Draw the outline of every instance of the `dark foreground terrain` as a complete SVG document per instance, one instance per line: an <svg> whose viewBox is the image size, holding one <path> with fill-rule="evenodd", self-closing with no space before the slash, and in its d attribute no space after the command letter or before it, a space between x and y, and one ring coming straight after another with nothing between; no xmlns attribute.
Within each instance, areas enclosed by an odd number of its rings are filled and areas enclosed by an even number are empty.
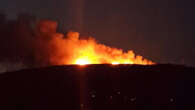
<svg viewBox="0 0 195 110"><path fill-rule="evenodd" d="M59 66L36 69L21 70L21 71L7 73L0 75L0 110L134 110L138 109L143 110L174 110L178 109L189 110L193 110L195 105L195 68L191 68L177 65L156 65L150 66L128 65L98 65L78 66Z"/></svg>

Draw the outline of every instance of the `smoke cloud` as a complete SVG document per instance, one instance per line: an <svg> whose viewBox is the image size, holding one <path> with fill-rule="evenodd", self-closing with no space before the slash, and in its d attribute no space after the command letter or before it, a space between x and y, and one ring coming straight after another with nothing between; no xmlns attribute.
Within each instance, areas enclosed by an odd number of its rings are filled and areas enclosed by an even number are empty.
<svg viewBox="0 0 195 110"><path fill-rule="evenodd" d="M69 64L88 63L93 64L112 63L145 64L153 64L153 62L145 59L141 56L136 56L131 50L127 52L123 52L123 50L106 46L102 44L97 43L95 39L91 37L85 39L79 38L79 33L77 32L70 31L65 34L57 32L58 23L54 21L48 20L37 20L30 16L22 15L22 17L19 17L17 20L9 21L1 19L0 28L0 34L1 38L0 43L0 52L1 50L0 59L0 67L1 71L14 70L18 68L39 67L51 65L60 65ZM14 67L9 65L15 65Z"/></svg>

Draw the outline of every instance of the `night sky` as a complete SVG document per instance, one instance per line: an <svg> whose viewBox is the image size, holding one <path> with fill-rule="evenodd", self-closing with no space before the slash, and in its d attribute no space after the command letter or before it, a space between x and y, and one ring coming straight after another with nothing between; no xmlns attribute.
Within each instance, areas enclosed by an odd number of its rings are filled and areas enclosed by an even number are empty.
<svg viewBox="0 0 195 110"><path fill-rule="evenodd" d="M28 13L33 15L39 18L43 18L57 20L60 26L60 30L66 31L72 29L78 31L83 35L89 35L94 37L101 43L126 50L131 49L136 53L156 62L167 63L173 63L191 65L195 66L195 50L194 45L195 39L194 34L195 36L194 26L195 22L194 7L194 0L0 0L0 7L1 13L6 13L9 19L15 19L19 13Z"/></svg>

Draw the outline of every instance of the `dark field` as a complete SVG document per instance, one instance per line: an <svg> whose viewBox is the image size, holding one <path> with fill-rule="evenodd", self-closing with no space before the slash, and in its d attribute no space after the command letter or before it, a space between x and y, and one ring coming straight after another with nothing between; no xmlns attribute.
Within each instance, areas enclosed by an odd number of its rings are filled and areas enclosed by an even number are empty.
<svg viewBox="0 0 195 110"><path fill-rule="evenodd" d="M186 67L177 65L165 65L159 65L148 66L130 65L102 65L72 66L58 66L35 69L22 70L20 71L7 73L0 75L0 110L134 110L138 109L143 110L174 110L178 109L189 110L193 110L195 103L195 68Z"/></svg>

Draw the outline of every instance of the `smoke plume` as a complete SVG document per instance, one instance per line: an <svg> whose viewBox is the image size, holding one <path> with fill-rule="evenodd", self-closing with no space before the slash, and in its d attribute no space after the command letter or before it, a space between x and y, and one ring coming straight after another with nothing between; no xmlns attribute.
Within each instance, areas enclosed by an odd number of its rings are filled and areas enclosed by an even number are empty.
<svg viewBox="0 0 195 110"><path fill-rule="evenodd" d="M79 33L77 32L70 31L65 34L57 32L57 22L49 20L40 20L32 22L34 20L30 20L22 18L14 21L5 21L0 23L0 33L1 37L0 44L0 52L1 50L0 59L1 65L4 63L12 65L17 64L24 67L37 67L53 65L79 64L81 63L92 64L103 64L101 63L108 64L120 64L118 63L127 64L153 64L153 62L145 59L141 56L136 56L131 50L124 53L122 49L113 48L103 45L104 44L97 43L95 39L91 37L83 39L79 37ZM4 66L0 66L1 69Z"/></svg>

